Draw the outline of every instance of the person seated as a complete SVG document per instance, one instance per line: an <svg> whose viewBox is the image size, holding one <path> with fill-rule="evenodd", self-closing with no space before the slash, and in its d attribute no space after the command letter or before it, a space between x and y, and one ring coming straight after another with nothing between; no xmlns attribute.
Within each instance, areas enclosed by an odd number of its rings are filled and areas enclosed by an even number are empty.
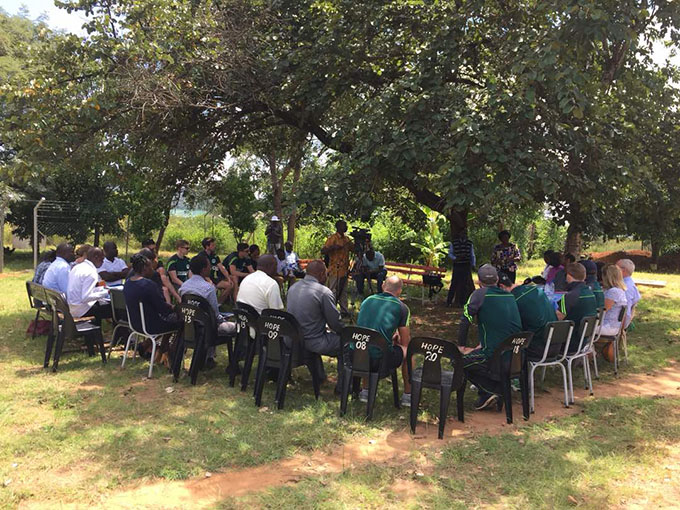
<svg viewBox="0 0 680 510"><path fill-rule="evenodd" d="M289 289L294 282L296 278L293 274L289 269L285 254L285 251L281 248L276 249L277 273L277 280L280 284L283 290L283 284L287 281Z"/></svg>
<svg viewBox="0 0 680 510"><path fill-rule="evenodd" d="M123 290L130 323L136 330L142 331L140 303L144 306L144 321L146 332L153 335L175 332L181 327L181 320L174 311L174 307L165 300L158 285L151 279L156 273L153 266L153 261L141 253L150 253L152 250L145 249L131 257L133 273L125 282ZM169 337L165 337L162 341L160 347L157 352L159 357L168 350ZM141 353L150 352L151 345L149 341L147 346L142 346Z"/></svg>
<svg viewBox="0 0 680 510"><path fill-rule="evenodd" d="M635 265L631 259L621 259L616 262L616 264L621 271L626 289L627 307L627 313L625 326L627 329L632 320L635 313L634 308L640 300L641 296L633 279L632 276L635 270Z"/></svg>
<svg viewBox="0 0 680 510"><path fill-rule="evenodd" d="M547 281L548 275L551 268L552 257L555 252L550 249L545 251L544 250L543 259L546 265L540 275L543 279Z"/></svg>
<svg viewBox="0 0 680 510"><path fill-rule="evenodd" d="M377 292L382 293L383 283L387 274L385 267L385 260L383 255L379 252L371 248L364 254L360 272L354 276L357 287L357 292L363 295L364 293L364 283L366 279L374 279L377 283Z"/></svg>
<svg viewBox="0 0 680 510"><path fill-rule="evenodd" d="M608 264L603 267L604 299L604 304L605 314L599 332L601 336L614 336L618 334L621 324L619 320L619 314L622 308L627 308L626 286L623 280L622 272L618 266L613 264Z"/></svg>
<svg viewBox="0 0 680 510"><path fill-rule="evenodd" d="M499 275L498 270L490 264L485 264L478 269L478 280L479 288L472 293L465 306L459 329L458 340L459 349L464 356L464 366L466 378L478 388L478 398L475 404L475 409L480 410L488 408L494 404L502 393L502 383L491 378L489 362L495 350L506 338L522 330L522 323L515 296L498 287ZM474 347L467 347L467 339L469 327L477 318L478 344ZM508 275L508 282L512 283L511 275Z"/></svg>
<svg viewBox="0 0 680 510"><path fill-rule="evenodd" d="M79 246L75 251L75 259L70 264L71 267L81 263L87 258L87 253L94 247L91 245L86 243Z"/></svg>
<svg viewBox="0 0 680 510"><path fill-rule="evenodd" d="M267 308L283 310L284 306L281 297L279 285L274 278L276 276L277 262L273 255L268 254L259 258L258 265L258 269L254 272L247 275L243 280L240 286L238 294L238 301L251 306L260 314Z"/></svg>
<svg viewBox="0 0 680 510"><path fill-rule="evenodd" d="M87 258L81 263L73 267L69 273L68 279L67 300L70 312L74 318L90 316L95 316L93 323L101 326L101 319L112 317L109 294L104 281L100 280L97 270L102 265L104 258L104 252L99 248L91 248L87 253Z"/></svg>
<svg viewBox="0 0 680 510"><path fill-rule="evenodd" d="M247 243L238 243L237 246L236 251L229 254L226 259L227 266L232 277L236 277L239 285L245 277L255 271L249 258L249 247Z"/></svg>
<svg viewBox="0 0 680 510"><path fill-rule="evenodd" d="M216 288L210 280L211 264L208 258L202 253L190 259L189 268L191 275L182 285L179 289L180 295L191 294L203 297L209 304L216 318L218 335L230 335L236 333L236 326L234 322L229 322L226 318L219 310ZM214 345L208 349L206 357L206 366L209 370L215 366L215 355L216 351Z"/></svg>
<svg viewBox="0 0 680 510"><path fill-rule="evenodd" d="M526 282L521 285L512 284L510 280L501 275L498 285L501 289L511 293L515 298L520 316L523 331L530 331L534 333L532 340L527 349L527 354L531 360L540 360L544 353L548 330L547 326L548 322L558 321L554 307L541 288L536 285ZM559 346L550 347L549 356L556 355L559 351Z"/></svg>
<svg viewBox="0 0 680 510"><path fill-rule="evenodd" d="M202 240L203 252L211 263L211 280L218 290L218 301L221 305L231 296L235 303L238 290L238 282L236 278L229 274L228 270L225 268L216 252L216 240L211 237L207 237Z"/></svg>
<svg viewBox="0 0 680 510"><path fill-rule="evenodd" d="M55 260L50 265L46 271L42 281L42 285L47 288L58 291L65 297L67 296L69 274L71 270L71 264L75 259L75 255L73 246L67 243L62 243L57 246L55 253Z"/></svg>
<svg viewBox="0 0 680 510"><path fill-rule="evenodd" d="M574 331L572 335L568 352L573 353L578 349L581 336L581 322L584 317L597 316L596 298L592 291L585 282L586 276L586 270L581 264L575 263L570 263L565 267L567 285L566 289L567 293L563 295L558 303L558 309L556 313L559 320L570 320L574 322Z"/></svg>
<svg viewBox="0 0 680 510"><path fill-rule="evenodd" d="M191 246L188 241L181 239L176 242L176 248L177 252L168 259L167 270L170 281L176 289L179 289L184 282L186 282L190 275L190 261L187 255Z"/></svg>
<svg viewBox="0 0 680 510"><path fill-rule="evenodd" d="M595 295L597 308L604 308L605 300L603 289L597 278L597 271L598 273L597 265L591 260L582 260L578 262L586 269L586 278L585 282L591 289Z"/></svg>
<svg viewBox="0 0 680 510"><path fill-rule="evenodd" d="M260 247L256 244L251 244L248 249L249 265L254 269L252 270L257 270L257 265L260 255Z"/></svg>
<svg viewBox="0 0 680 510"><path fill-rule="evenodd" d="M285 250L286 261L289 269L296 278L304 278L305 272L300 268L299 258L297 254L293 249L293 244L291 241L287 241L284 246Z"/></svg>
<svg viewBox="0 0 680 510"><path fill-rule="evenodd" d="M305 347L308 351L323 355L332 356L338 358L338 376L336 388L336 394L340 389L340 372L342 365L340 358L341 352L340 332L344 326L340 319L340 314L337 309L335 297L331 290L324 285L327 278L326 265L320 260L314 260L308 263L306 277L290 288L287 297L287 311L293 315L299 322L304 337ZM322 379L326 376L321 373Z"/></svg>
<svg viewBox="0 0 680 510"><path fill-rule="evenodd" d="M36 268L34 276L32 280L33 283L37 283L38 285L42 285L45 273L56 257L56 250L47 250L42 256L39 263Z"/></svg>
<svg viewBox="0 0 680 510"><path fill-rule="evenodd" d="M397 276L391 276L385 280L382 293L372 295L363 300L360 309L357 319L357 325L379 331L388 344L388 358L385 362L388 371L401 366L404 386L404 392L401 399L401 405L410 406L411 400L411 386L405 361L407 349L411 337L409 324L410 316L410 310L399 298L403 288L403 281ZM383 355L382 351L369 349L369 354L373 365L373 369L377 369ZM368 391L364 382L364 388L360 396L361 401L367 401Z"/></svg>
<svg viewBox="0 0 680 510"><path fill-rule="evenodd" d="M110 286L122 285L122 279L127 278L129 271L127 264L121 259L117 257L118 251L115 242L111 241L106 241L103 246L103 249L105 256L102 266L98 269L99 277L103 280Z"/></svg>
<svg viewBox="0 0 680 510"><path fill-rule="evenodd" d="M561 256L561 263L562 267L558 269L553 278L552 283L556 292L566 292L568 283L567 278L566 265L575 263L575 257L570 253L566 253Z"/></svg>
<svg viewBox="0 0 680 510"><path fill-rule="evenodd" d="M181 301L181 298L172 284L171 284L163 266L162 262L158 260L157 252L149 248L143 248L139 253L151 261L154 273L150 278L158 287L168 304L172 304L172 298L174 297L177 302ZM134 273L134 268L128 275L129 279Z"/></svg>

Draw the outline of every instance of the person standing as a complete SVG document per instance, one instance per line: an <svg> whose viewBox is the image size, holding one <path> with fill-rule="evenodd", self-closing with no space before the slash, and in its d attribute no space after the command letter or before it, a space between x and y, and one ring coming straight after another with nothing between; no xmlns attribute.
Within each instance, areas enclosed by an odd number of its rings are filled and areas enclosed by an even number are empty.
<svg viewBox="0 0 680 510"><path fill-rule="evenodd" d="M344 220L338 220L335 225L336 227L336 232L328 238L324 246L321 250L321 253L329 256L328 273L328 286L334 294L342 315L349 315L347 291L350 255L354 248L354 243L349 237L345 235L348 229L347 224Z"/></svg>
<svg viewBox="0 0 680 510"><path fill-rule="evenodd" d="M521 259L521 255L518 247L514 244L509 242L511 236L509 231L503 229L498 235L500 243L494 246L493 252L491 258L491 264L500 272L506 273L514 284L516 280L517 264Z"/></svg>
<svg viewBox="0 0 680 510"><path fill-rule="evenodd" d="M474 290L474 284L472 278L471 270L476 266L476 258L472 241L468 238L465 229L454 237L450 244L448 255L453 262L453 270L451 283L446 302L447 306L453 306L457 308L463 307Z"/></svg>
<svg viewBox="0 0 680 510"><path fill-rule="evenodd" d="M278 216L275 215L271 217L270 222L265 231L265 234L267 238L267 253L274 254L276 250L282 247L283 239L283 226Z"/></svg>

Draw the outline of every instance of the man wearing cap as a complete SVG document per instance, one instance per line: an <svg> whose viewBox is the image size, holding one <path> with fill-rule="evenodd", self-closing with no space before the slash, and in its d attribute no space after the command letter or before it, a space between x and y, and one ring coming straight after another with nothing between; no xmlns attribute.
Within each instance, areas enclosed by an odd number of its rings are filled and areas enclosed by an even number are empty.
<svg viewBox="0 0 680 510"><path fill-rule="evenodd" d="M461 320L458 343L459 349L464 355L464 364L466 376L478 389L479 397L475 405L476 410L485 409L495 403L502 392L501 382L491 380L489 362L497 346L510 336L522 330L522 323L515 297L510 293L497 287L499 279L497 269L488 263L479 268L478 275L480 288L474 291L464 307L464 314ZM469 327L475 316L477 319L479 345L472 347L466 346Z"/></svg>
<svg viewBox="0 0 680 510"><path fill-rule="evenodd" d="M559 320L570 320L574 322L575 329L571 339L568 351L571 353L575 352L578 348L581 337L581 322L583 318L597 315L596 297L590 287L585 283L586 275L586 270L583 265L576 263L570 263L565 267L567 287L567 293L563 295L558 304L557 316Z"/></svg>
<svg viewBox="0 0 680 510"><path fill-rule="evenodd" d="M277 215L272 215L270 223L265 230L265 234L267 238L267 253L274 255L276 250L282 247L283 239L283 226Z"/></svg>
<svg viewBox="0 0 680 510"><path fill-rule="evenodd" d="M595 296L597 309L604 308L604 292L600 284L597 279L597 265L592 260L582 260L578 262L586 269L586 277L585 282L591 289Z"/></svg>

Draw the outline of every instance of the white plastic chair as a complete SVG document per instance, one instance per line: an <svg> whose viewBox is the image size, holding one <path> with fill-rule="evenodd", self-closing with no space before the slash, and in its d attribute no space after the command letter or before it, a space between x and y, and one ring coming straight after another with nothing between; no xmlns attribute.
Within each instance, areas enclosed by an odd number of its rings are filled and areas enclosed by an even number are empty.
<svg viewBox="0 0 680 510"><path fill-rule="evenodd" d="M591 395L593 394L592 379L590 369L589 359L595 351L593 344L595 339L598 323L598 316L583 317L579 330L580 334L578 349L572 354L567 354L565 359L567 363L567 373L569 382L570 404L574 402L573 377L572 365L575 360L582 359L586 389L589 389Z"/></svg>
<svg viewBox="0 0 680 510"><path fill-rule="evenodd" d="M129 348L133 337L135 338L133 360L137 352L137 346L139 337L148 338L152 341L152 350L148 374L148 378L152 377L153 366L157 344L157 339L171 332L171 331L155 334L148 333L146 328L143 302L138 304L140 309L141 327L142 331L137 331L130 319L129 326L132 331L127 340L121 367L124 368ZM131 318L127 304L126 309L128 313L128 318Z"/></svg>
<svg viewBox="0 0 680 510"><path fill-rule="evenodd" d="M566 369L563 363L567 355L570 340L574 329L574 325L573 321L554 321L545 325L548 329L545 347L541 359L536 361L528 360L529 372L530 411L534 412L535 385L534 378L534 372L539 367L543 367L542 382L545 377L546 368L550 366L557 366L562 370L565 402L565 407L569 407L569 387ZM558 354L549 357L550 346L554 344L563 344L563 347Z"/></svg>

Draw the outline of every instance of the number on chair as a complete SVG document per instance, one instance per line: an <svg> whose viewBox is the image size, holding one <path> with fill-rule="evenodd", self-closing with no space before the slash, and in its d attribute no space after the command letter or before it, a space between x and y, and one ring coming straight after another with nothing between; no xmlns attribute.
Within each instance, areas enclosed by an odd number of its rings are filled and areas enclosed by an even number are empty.
<svg viewBox="0 0 680 510"><path fill-rule="evenodd" d="M438 353L434 351L427 351L425 354L425 360L428 361L433 362L437 360L438 358Z"/></svg>
<svg viewBox="0 0 680 510"><path fill-rule="evenodd" d="M358 350L366 350L367 346L367 342L365 341L357 341L355 344L355 348Z"/></svg>

